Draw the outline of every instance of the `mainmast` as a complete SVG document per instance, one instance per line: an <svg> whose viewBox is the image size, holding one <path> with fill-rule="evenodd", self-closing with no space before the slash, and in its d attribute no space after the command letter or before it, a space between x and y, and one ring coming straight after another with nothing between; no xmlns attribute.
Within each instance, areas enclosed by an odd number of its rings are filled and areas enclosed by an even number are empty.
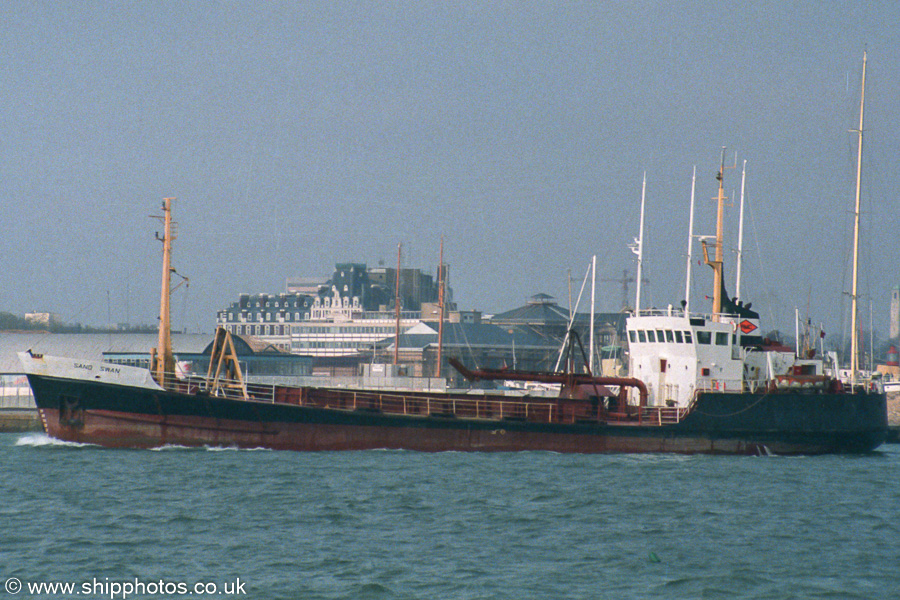
<svg viewBox="0 0 900 600"><path fill-rule="evenodd" d="M860 228L861 175L863 150L863 124L865 83L867 54L864 50L862 74L859 126L855 132L858 134L858 151L855 198L854 227L853 260L851 303L851 385L855 386L857 382L857 372L859 368L858 329L858 263Z"/></svg>
<svg viewBox="0 0 900 600"><path fill-rule="evenodd" d="M171 342L171 319L170 312L171 276L171 257L172 243L175 237L173 233L171 213L171 205L174 198L165 198L162 206L163 217L155 216L164 223L164 232L161 237L157 232L156 237L163 245L163 258L158 345L156 349L155 378L160 385L165 386L166 378L174 377L175 365Z"/></svg>
<svg viewBox="0 0 900 600"><path fill-rule="evenodd" d="M715 262L714 295L713 313L718 321L718 316L722 310L722 291L723 275L724 253L724 203L725 199L724 192L724 160L725 148L723 148L720 169L717 175L718 184L717 211L716 244Z"/></svg>
<svg viewBox="0 0 900 600"><path fill-rule="evenodd" d="M723 271L724 255L724 209L725 205L724 184L724 166L725 149L723 146L720 167L716 177L718 181L717 212L717 218L715 260L709 261L706 240L702 241L705 263L714 269L713 311L713 321L719 321L722 308Z"/></svg>

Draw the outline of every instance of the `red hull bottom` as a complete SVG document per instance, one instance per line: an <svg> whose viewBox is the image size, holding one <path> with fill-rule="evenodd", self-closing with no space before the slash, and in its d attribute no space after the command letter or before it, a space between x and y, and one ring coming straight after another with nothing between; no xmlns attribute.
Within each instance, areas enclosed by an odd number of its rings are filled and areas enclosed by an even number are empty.
<svg viewBox="0 0 900 600"><path fill-rule="evenodd" d="M774 441L762 443L740 439L714 438L698 435L675 435L659 427L623 426L591 430L581 434L571 432L521 431L499 422L492 428L323 424L319 423L252 423L204 417L163 417L87 409L78 428L61 426L58 410L41 408L41 420L47 433L56 439L121 448L151 448L165 446L263 448L276 450L319 451L397 449L428 452L451 451L546 451L566 453L651 453L763 455L768 454L815 454L827 451L816 443Z"/></svg>

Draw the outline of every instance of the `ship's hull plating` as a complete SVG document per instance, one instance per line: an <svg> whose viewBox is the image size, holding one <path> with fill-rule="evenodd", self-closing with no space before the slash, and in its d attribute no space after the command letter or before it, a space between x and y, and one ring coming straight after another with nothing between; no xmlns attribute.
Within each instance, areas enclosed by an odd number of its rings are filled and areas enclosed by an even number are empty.
<svg viewBox="0 0 900 600"><path fill-rule="evenodd" d="M627 423L543 423L511 420L467 419L442 416L414 416L218 398L37 375L28 375L46 433L59 439L117 447L157 447L162 445L255 447L297 450L403 449L421 451L511 451L534 450L587 453L618 452L632 453L793 454L850 453L869 452L884 442L887 431L886 407L884 394L703 394L681 423L664 425Z"/></svg>

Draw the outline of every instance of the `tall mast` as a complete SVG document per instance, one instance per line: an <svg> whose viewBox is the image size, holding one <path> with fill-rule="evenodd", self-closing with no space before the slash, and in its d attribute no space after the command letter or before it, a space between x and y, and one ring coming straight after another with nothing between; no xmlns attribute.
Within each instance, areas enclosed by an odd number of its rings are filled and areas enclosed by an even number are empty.
<svg viewBox="0 0 900 600"><path fill-rule="evenodd" d="M635 241L635 248L632 249L637 255L636 294L635 307L635 315L639 314L641 299L642 272L643 250L644 218L646 183L646 172L644 172L643 177L641 205L639 237Z"/></svg>
<svg viewBox="0 0 900 600"><path fill-rule="evenodd" d="M692 260L692 250L694 219L695 190L696 178L696 165L693 169L691 197L689 219L689 230L687 254L686 273L685 300L685 312L688 313L690 309L690 297Z"/></svg>
<svg viewBox="0 0 900 600"><path fill-rule="evenodd" d="M743 257L743 238L744 216L744 200L745 190L746 168L746 158L743 162L741 185L741 191L739 217L738 248L736 259L736 287L735 292L737 297L741 299L741 277Z"/></svg>
<svg viewBox="0 0 900 600"><path fill-rule="evenodd" d="M716 176L719 183L717 201L717 220L715 260L709 260L707 242L702 240L705 263L714 269L713 311L713 321L719 322L722 308L723 268L724 208L725 201L724 190L724 161L725 149L723 146L720 168Z"/></svg>
<svg viewBox="0 0 900 600"><path fill-rule="evenodd" d="M723 148L720 169L717 175L718 184L716 241L714 289L713 312L715 319L718 320L718 316L722 310L722 291L723 275L724 253L724 206L725 202L724 189L724 162L725 148Z"/></svg>
<svg viewBox="0 0 900 600"><path fill-rule="evenodd" d="M393 364L395 365L399 364L399 341L401 317L400 290L400 281L401 251L402 243L398 243L396 279L395 296L395 313L396 317L395 330L395 338Z"/></svg>
<svg viewBox="0 0 900 600"><path fill-rule="evenodd" d="M592 260L592 275L591 286L592 284L591 297L590 324L589 331L590 339L589 348L590 354L589 365L589 371L593 376L594 370L594 361L595 349L594 345L595 331L595 303L596 281L596 255L593 255Z"/></svg>
<svg viewBox="0 0 900 600"><path fill-rule="evenodd" d="M164 225L164 233L161 237L157 232L156 238L163 243L163 259L158 342L155 369L155 379L161 385L165 385L166 377L172 377L175 369L171 340L170 294L171 290L171 255L173 235L171 212L171 205L174 198L165 198L162 206L163 216L154 218L160 219Z"/></svg>
<svg viewBox="0 0 900 600"><path fill-rule="evenodd" d="M857 382L857 372L859 368L858 344L858 264L860 224L861 175L863 150L863 123L865 83L867 54L864 50L862 75L859 126L857 131L858 137L858 154L856 180L854 224L853 263L851 301L851 385L855 386Z"/></svg>
<svg viewBox="0 0 900 600"><path fill-rule="evenodd" d="M443 256L443 236L441 236L439 258L439 270L438 274L439 282L439 299L438 297L440 315L439 320L438 342L437 363L437 376L439 379L442 375L442 360L443 338L443 331L445 308L445 274Z"/></svg>

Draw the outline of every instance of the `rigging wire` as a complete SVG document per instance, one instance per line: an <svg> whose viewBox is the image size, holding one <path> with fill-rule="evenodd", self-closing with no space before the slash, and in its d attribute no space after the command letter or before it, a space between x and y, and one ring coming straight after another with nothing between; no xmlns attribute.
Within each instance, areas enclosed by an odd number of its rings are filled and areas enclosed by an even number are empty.
<svg viewBox="0 0 900 600"><path fill-rule="evenodd" d="M570 315L566 336L564 338L562 347L560 349L558 358L553 371L558 371L563 358L563 353L567 346L569 338L574 322L586 284L591 272L591 263L589 263L583 282L576 301L574 310Z"/></svg>
<svg viewBox="0 0 900 600"><path fill-rule="evenodd" d="M759 279L763 281L764 285L764 290L762 295L766 304L766 309L769 314L770 321L773 325L776 323L771 294L771 286L769 276L765 269L761 253L760 239L753 210L753 203L748 201L746 204L750 218L752 232L755 243L757 255L757 263L760 275Z"/></svg>

